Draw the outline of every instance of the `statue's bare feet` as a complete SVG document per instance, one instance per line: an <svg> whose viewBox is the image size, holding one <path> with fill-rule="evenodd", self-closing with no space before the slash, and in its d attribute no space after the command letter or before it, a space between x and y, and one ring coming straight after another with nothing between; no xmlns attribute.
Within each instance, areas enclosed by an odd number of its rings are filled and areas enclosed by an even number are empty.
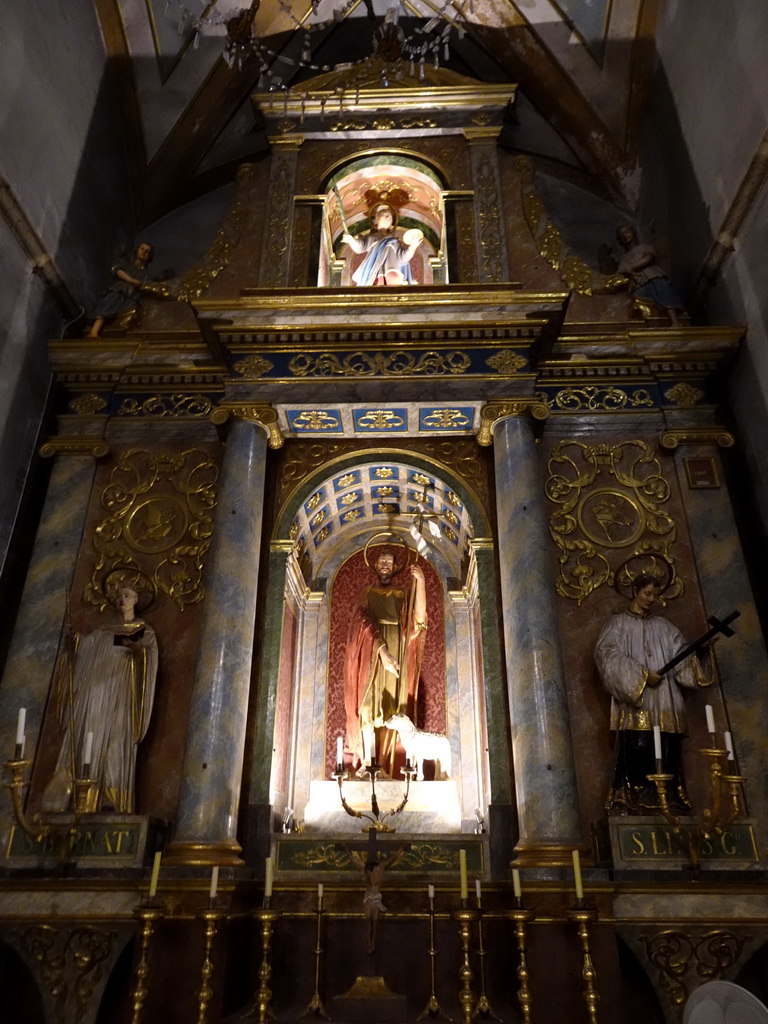
<svg viewBox="0 0 768 1024"><path fill-rule="evenodd" d="M368 773L367 765L361 764L357 770L355 774L357 778L364 779Z"/></svg>

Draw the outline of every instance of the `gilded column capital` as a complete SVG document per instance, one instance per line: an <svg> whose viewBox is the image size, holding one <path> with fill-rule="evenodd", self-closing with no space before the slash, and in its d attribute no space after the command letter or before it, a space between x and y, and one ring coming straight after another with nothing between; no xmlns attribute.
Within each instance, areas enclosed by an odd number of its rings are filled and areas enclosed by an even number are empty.
<svg viewBox="0 0 768 1024"><path fill-rule="evenodd" d="M732 447L735 443L735 438L730 432L721 428L713 427L689 428L670 429L663 432L660 438L660 446L666 450L672 451L683 445L716 445L722 448Z"/></svg>
<svg viewBox="0 0 768 1024"><path fill-rule="evenodd" d="M535 398L519 398L521 399L500 400L487 403L482 409L480 426L477 435L477 441L480 445L489 446L493 443L493 434L496 424L504 418L529 414L535 421L544 421L550 416L550 410L545 403Z"/></svg>
<svg viewBox="0 0 768 1024"><path fill-rule="evenodd" d="M284 438L279 425L277 412L267 403L221 403L209 418L216 425L222 425L230 419L243 419L261 426L266 431L269 448L278 449L284 445Z"/></svg>
<svg viewBox="0 0 768 1024"><path fill-rule="evenodd" d="M82 436L58 436L49 439L40 446L39 453L43 458L50 458L58 455L91 456L96 459L102 458L109 454L110 448L106 441L101 438L97 438Z"/></svg>

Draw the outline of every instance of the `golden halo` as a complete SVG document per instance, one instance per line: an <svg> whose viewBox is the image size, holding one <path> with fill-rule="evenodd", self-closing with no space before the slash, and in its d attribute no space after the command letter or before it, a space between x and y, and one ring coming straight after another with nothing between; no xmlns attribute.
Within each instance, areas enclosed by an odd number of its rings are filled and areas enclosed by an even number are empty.
<svg viewBox="0 0 768 1024"><path fill-rule="evenodd" d="M629 599L633 597L632 588L632 582L641 573L648 574L657 578L660 595L669 589L675 578L674 567L669 559L657 552L649 552L630 556L616 571L614 578L614 589L623 596ZM631 563L638 563L636 568L631 567Z"/></svg>
<svg viewBox="0 0 768 1024"><path fill-rule="evenodd" d="M136 567L119 565L113 567L110 571L104 574L102 581L102 591L111 603L114 599L119 588L123 586L129 586L136 591L138 598L136 606L137 611L142 615L154 602L157 595L157 589L153 580L145 573Z"/></svg>
<svg viewBox="0 0 768 1024"><path fill-rule="evenodd" d="M393 538L392 544L397 544L403 547L406 555L405 560L401 565L395 565L393 572L393 577L397 575L408 567L410 561L411 547L403 540L397 537L395 533L391 531L381 531L371 536L364 546L364 560L367 567L373 570L368 559L368 551L369 547L376 539L386 537Z"/></svg>

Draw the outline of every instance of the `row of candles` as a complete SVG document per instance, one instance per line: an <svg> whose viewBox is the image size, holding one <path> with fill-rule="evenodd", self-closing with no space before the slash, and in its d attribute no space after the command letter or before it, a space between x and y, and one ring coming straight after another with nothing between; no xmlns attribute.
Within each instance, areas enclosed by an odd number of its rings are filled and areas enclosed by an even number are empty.
<svg viewBox="0 0 768 1024"><path fill-rule="evenodd" d="M156 897L158 885L160 868L162 861L162 851L157 851L154 856L148 896L152 899ZM272 857L267 857L265 863L265 884L264 899L267 906L273 892L274 872L274 861ZM211 871L209 890L209 899L212 900L216 898L218 890L219 866L214 864Z"/></svg>
<svg viewBox="0 0 768 1024"><path fill-rule="evenodd" d="M21 707L18 712L15 742L15 747L14 760L18 761L23 759L26 740L26 708ZM86 735L85 746L83 754L83 767L84 777L88 778L91 762L93 749L94 735L93 731L88 731Z"/></svg>

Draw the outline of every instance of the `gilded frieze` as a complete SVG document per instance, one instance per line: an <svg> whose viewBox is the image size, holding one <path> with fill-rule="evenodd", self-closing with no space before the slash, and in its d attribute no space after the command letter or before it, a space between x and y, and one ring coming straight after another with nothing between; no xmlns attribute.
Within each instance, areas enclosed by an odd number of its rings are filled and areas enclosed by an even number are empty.
<svg viewBox="0 0 768 1024"><path fill-rule="evenodd" d="M655 404L650 392L644 388L627 390L610 385L606 386L589 385L587 386L562 388L552 395L541 391L538 396L552 411L575 412L614 412L624 410L633 411L642 408L653 408Z"/></svg>
<svg viewBox="0 0 768 1024"><path fill-rule="evenodd" d="M196 395L172 394L170 395L155 395L141 401L130 397L124 398L118 410L118 416L145 416L171 418L205 418L209 416L213 407L211 400L205 397Z"/></svg>
<svg viewBox="0 0 768 1024"><path fill-rule="evenodd" d="M95 530L92 544L97 556L90 580L83 592L84 600L104 610L108 602L110 586L116 581L130 578L138 589L153 593L163 591L182 609L203 599L204 593L202 578L205 555L210 545L217 494L217 470L213 457L200 449L190 449L181 453L155 452L134 448L120 454L100 498L101 506L107 513Z"/></svg>
<svg viewBox="0 0 768 1024"><path fill-rule="evenodd" d="M580 604L598 587L614 582L615 573L630 559L663 559L674 570L672 547L676 538L676 524L664 507L670 496L670 489L654 451L642 440L633 440L614 445L591 445L564 439L555 446L549 464L549 477L545 486L547 497L559 507L550 516L550 533L559 550L560 575L555 586L559 594ZM682 583L676 576L664 596L668 600L682 593Z"/></svg>
<svg viewBox="0 0 768 1024"><path fill-rule="evenodd" d="M445 374L454 375L465 373L471 367L471 360L466 353L459 351L438 352L434 351L414 354L400 350L385 352L357 352L340 357L330 352L316 354L302 353L292 357L288 365L290 373L296 377L361 377L384 376L397 377Z"/></svg>

